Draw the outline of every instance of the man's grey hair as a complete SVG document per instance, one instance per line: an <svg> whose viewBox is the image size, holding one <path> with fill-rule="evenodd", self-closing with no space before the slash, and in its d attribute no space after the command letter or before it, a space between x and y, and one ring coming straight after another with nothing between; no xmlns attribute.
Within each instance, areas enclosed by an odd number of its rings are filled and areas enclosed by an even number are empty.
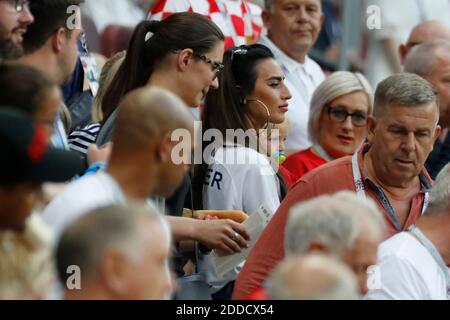
<svg viewBox="0 0 450 320"><path fill-rule="evenodd" d="M291 210L286 229L285 240L285 250L287 255L298 254L305 254L313 242L320 241L332 252L339 255L349 250L353 249L357 238L362 235L369 237L383 238L386 231L386 227L384 219L382 215L372 200L365 198L360 198L354 193L347 191L343 191L331 196L329 195L322 196L301 204L295 207Z"/></svg>
<svg viewBox="0 0 450 320"><path fill-rule="evenodd" d="M148 219L152 222L160 224L162 228L167 229L167 224L162 216L158 213L149 209L148 205L144 204L135 203L124 206L117 205L104 207L94 210L83 216L67 227L60 237L56 250L56 259L59 277L62 283L66 283L67 277L71 275L67 273L67 268L73 265L78 266L81 270L84 279L88 278L94 274L97 270L105 253L111 250L119 252L132 261L140 261L143 248L140 244L143 235L139 231L138 227L142 219Z"/></svg>
<svg viewBox="0 0 450 320"><path fill-rule="evenodd" d="M431 190L430 191L430 200L429 204L428 213L439 212L437 213L446 212L450 213L450 164L447 164L439 173Z"/></svg>
<svg viewBox="0 0 450 320"><path fill-rule="evenodd" d="M430 76L433 69L438 61L437 60L441 55L445 53L450 58L450 41L442 40L434 40L425 42L413 48L407 57L405 62L404 69L405 72L412 73L416 74L426 79Z"/></svg>
<svg viewBox="0 0 450 320"><path fill-rule="evenodd" d="M309 137L314 144L319 144L320 128L321 130L320 121L321 115L325 107L335 99L346 94L357 92L362 92L367 95L369 102L369 107L368 114L371 114L373 109L373 91L367 79L362 74L345 71L340 71L334 73L326 79L318 86L313 95L311 100L308 127Z"/></svg>
<svg viewBox="0 0 450 320"><path fill-rule="evenodd" d="M375 94L374 109L374 113L375 117L381 117L386 113L386 109L392 104L408 107L419 107L434 102L436 105L437 118L439 118L439 96L437 90L426 80L416 74L406 73L399 73L389 77L378 84Z"/></svg>
<svg viewBox="0 0 450 320"><path fill-rule="evenodd" d="M342 262L329 256L315 254L311 254L301 257L295 256L286 258L271 274L266 281L265 286L268 295L268 299L273 300L358 300L358 289L356 277L352 271Z"/></svg>

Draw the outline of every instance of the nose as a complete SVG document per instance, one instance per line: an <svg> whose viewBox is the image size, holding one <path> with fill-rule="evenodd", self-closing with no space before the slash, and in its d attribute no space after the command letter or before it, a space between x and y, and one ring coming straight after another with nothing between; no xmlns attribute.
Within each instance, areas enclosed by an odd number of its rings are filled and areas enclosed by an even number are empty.
<svg viewBox="0 0 450 320"><path fill-rule="evenodd" d="M215 77L210 86L213 89L218 89L219 87L219 82L218 77Z"/></svg>
<svg viewBox="0 0 450 320"><path fill-rule="evenodd" d="M26 25L28 25L34 22L34 17L31 12L28 6L25 6L21 12L19 18L20 23Z"/></svg>
<svg viewBox="0 0 450 320"><path fill-rule="evenodd" d="M291 99L292 97L291 93L290 91L284 83L283 82L282 91L282 99L286 101Z"/></svg>
<svg viewBox="0 0 450 320"><path fill-rule="evenodd" d="M352 131L353 129L353 125L352 121L351 116L347 116L347 117L343 123L342 124L342 128L346 131Z"/></svg>
<svg viewBox="0 0 450 320"><path fill-rule="evenodd" d="M300 6L300 9L298 11L297 18L298 22L304 22L308 20L308 16L307 11L305 6Z"/></svg>
<svg viewBox="0 0 450 320"><path fill-rule="evenodd" d="M401 145L402 149L408 152L412 152L415 151L416 142L415 140L415 136L413 132L409 132L404 138Z"/></svg>

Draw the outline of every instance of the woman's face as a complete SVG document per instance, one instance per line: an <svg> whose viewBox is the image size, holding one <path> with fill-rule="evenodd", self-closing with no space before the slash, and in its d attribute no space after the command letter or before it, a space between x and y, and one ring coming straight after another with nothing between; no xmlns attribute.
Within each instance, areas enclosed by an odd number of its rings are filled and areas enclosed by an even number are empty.
<svg viewBox="0 0 450 320"><path fill-rule="evenodd" d="M57 114L62 101L62 95L61 91L58 86L54 86L45 90L42 96L41 100L39 104L37 113L35 115L35 121L44 128L46 135L49 139L53 133L55 120Z"/></svg>
<svg viewBox="0 0 450 320"><path fill-rule="evenodd" d="M366 125L367 116L369 112L369 98L364 92L360 91L343 95L333 100L325 106L320 117L319 128L319 143L332 158L337 158L353 154L366 137L367 132ZM348 113L354 115L349 117Z"/></svg>
<svg viewBox="0 0 450 320"><path fill-rule="evenodd" d="M184 97L184 102L190 107L196 107L200 105L210 89L218 89L219 84L217 77L217 65L222 64L224 52L224 41L219 41L211 51L201 55L203 57L193 56L192 60L191 71L185 85L183 97Z"/></svg>
<svg viewBox="0 0 450 320"><path fill-rule="evenodd" d="M284 82L285 78L280 66L274 59L268 58L256 64L257 78L254 91L246 97L249 115L250 118L257 128L255 129L261 129L266 125L268 121L275 124L281 124L285 119L285 114L288 110L288 100L292 97ZM268 120L268 112L270 116Z"/></svg>

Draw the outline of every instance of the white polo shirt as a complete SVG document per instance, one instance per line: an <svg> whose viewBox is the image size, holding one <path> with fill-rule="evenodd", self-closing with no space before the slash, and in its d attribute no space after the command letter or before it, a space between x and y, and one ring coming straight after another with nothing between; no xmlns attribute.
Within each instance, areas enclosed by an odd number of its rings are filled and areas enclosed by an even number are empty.
<svg viewBox="0 0 450 320"><path fill-rule="evenodd" d="M311 142L309 138L307 129L310 110L310 100L315 90L322 82L326 77L318 64L307 56L304 64L299 63L282 52L268 37L264 36L260 38L260 43L266 46L271 50L282 69L286 77L285 83L291 93L292 97L289 101L289 110L286 115L291 123L292 127L285 143L286 149L291 150L305 150L311 146Z"/></svg>
<svg viewBox="0 0 450 320"><path fill-rule="evenodd" d="M445 275L439 266L428 251L413 235L408 232L402 232L387 240L380 245L378 253L378 270L376 270L381 281L377 287L373 289L365 296L365 300L447 300L447 287Z"/></svg>

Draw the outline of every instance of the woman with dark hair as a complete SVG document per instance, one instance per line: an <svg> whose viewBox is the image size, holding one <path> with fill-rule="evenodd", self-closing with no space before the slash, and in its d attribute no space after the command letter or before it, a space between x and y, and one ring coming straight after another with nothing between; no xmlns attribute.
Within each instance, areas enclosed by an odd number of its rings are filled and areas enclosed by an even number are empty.
<svg viewBox="0 0 450 320"><path fill-rule="evenodd" d="M132 37L126 56L105 94L102 101L103 125L96 142L100 146L111 140L118 106L123 97L132 90L144 86L159 86L172 92L181 98L188 107L197 107L209 91L219 86L217 76L223 67L222 63L224 48L224 36L219 28L212 22L202 15L190 12L175 13L162 21L144 21L137 26ZM175 241L186 240L195 240L212 248L216 248L231 254L239 251L246 246L247 233L241 225L232 221L202 221L170 216L169 220ZM186 175L184 182L171 198L165 201L166 213L173 215L182 215L182 211L191 186L190 177ZM241 235L239 239L232 238L237 233ZM183 271L178 268L179 276Z"/></svg>
<svg viewBox="0 0 450 320"><path fill-rule="evenodd" d="M240 210L253 215L263 203L271 214L278 208L283 195L283 182L279 179L268 158L269 150L263 146L267 145L268 130L272 130L272 124L280 124L284 121L291 95L284 83L284 74L268 48L260 44L230 48L225 54L224 59L225 70L219 75L219 89L208 92L203 117L204 138L209 135L210 129L214 129L223 137L223 141L215 140L211 145L204 145L205 163L197 167L194 178L194 192L197 209L226 210ZM224 299L230 298L234 280L237 274L236 269L221 277L215 274L209 260L205 259L204 269L209 283L212 287L213 298ZM229 129L234 129L235 134L231 138Z"/></svg>

